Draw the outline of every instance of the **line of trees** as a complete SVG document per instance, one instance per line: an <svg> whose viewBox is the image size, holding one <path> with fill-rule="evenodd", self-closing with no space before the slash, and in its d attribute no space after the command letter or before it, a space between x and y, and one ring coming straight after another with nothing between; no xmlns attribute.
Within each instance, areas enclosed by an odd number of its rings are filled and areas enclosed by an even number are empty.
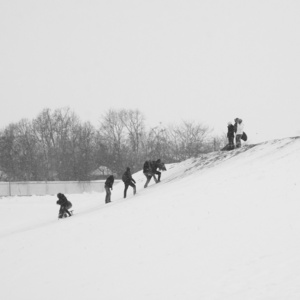
<svg viewBox="0 0 300 300"><path fill-rule="evenodd" d="M60 108L53 111L47 107L33 121L23 120L17 123L13 123L0 131L0 162L1 180L14 181L40 181L63 180L91 180L96 169L105 166L119 177L127 166L131 167L133 171L141 170L144 160L161 158L166 163L177 162L219 149L224 143L224 137L210 137L211 129L199 123L183 121L180 125L171 125L167 127L159 126L147 129L145 125L145 116L138 110L109 110L100 118L98 128L87 122L82 123L77 115L68 108Z"/></svg>

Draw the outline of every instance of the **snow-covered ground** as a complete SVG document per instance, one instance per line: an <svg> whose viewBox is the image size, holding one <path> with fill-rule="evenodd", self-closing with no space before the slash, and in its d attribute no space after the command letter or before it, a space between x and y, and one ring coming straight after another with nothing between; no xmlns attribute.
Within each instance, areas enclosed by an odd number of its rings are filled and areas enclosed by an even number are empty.
<svg viewBox="0 0 300 300"><path fill-rule="evenodd" d="M112 194L112 203L104 204L105 194L66 195L76 211L73 217L61 220L57 219L58 208L55 196L0 198L0 299L7 300L71 300L94 299L117 300L121 299L140 300L188 300L192 299L249 300L257 299L300 300L300 138L280 139L228 152L216 152L169 166L168 170L162 174L162 183L152 184L146 189L142 188L145 180L141 172L134 174L138 192L134 197L130 187L127 199L122 199L123 183L115 185Z"/></svg>

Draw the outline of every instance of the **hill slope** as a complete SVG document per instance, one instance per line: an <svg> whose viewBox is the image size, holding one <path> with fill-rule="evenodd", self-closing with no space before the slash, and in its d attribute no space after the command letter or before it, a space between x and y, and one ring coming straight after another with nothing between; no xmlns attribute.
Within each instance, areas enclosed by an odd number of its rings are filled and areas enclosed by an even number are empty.
<svg viewBox="0 0 300 300"><path fill-rule="evenodd" d="M71 218L57 221L57 208L54 197L7 198L0 200L0 225L1 299L44 299L79 299L139 299L231 299L300 299L300 242L299 238L300 226L300 138L290 138L268 142L228 152L217 152L168 166L168 171L162 174L162 183L152 184L146 189L142 188L145 178L141 172L134 174L138 189L138 194L132 197L132 190L128 190L128 199L122 199L123 183L114 186L111 204L103 205L105 194L79 195L67 195L74 205L76 214Z"/></svg>

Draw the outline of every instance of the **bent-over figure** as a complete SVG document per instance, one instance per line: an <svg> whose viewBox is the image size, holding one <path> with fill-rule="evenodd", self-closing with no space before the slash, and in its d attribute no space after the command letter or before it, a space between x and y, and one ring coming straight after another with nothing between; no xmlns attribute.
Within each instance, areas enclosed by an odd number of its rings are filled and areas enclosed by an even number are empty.
<svg viewBox="0 0 300 300"><path fill-rule="evenodd" d="M143 174L146 176L147 180L144 186L145 189L148 185L152 177L156 183L159 183L161 178L161 171L166 171L166 168L164 163L159 159L155 161L147 161L144 163L143 170ZM159 176L158 177L157 180L155 175ZM157 169L161 170L159 171Z"/></svg>
<svg viewBox="0 0 300 300"><path fill-rule="evenodd" d="M60 205L59 215L58 216L59 218L63 218L67 216L66 215L67 213L70 217L72 214L69 210L71 207L72 209L72 203L68 200L64 194L60 193L57 194L58 199L57 204Z"/></svg>

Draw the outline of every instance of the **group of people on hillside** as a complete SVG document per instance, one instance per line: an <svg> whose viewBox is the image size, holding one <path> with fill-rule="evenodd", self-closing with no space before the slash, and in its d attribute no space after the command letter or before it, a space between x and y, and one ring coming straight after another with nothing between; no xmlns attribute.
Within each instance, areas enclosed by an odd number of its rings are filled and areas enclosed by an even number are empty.
<svg viewBox="0 0 300 300"><path fill-rule="evenodd" d="M161 176L161 172L157 169L165 171L166 169L165 164L159 159L155 161L145 161L143 168L143 173L146 177L146 182L143 188L147 187L152 177L153 177L155 183L159 183ZM64 194L58 193L57 195L58 199L57 204L60 205L59 218L64 218L72 215L72 211L69 210L72 208L72 203L68 200ZM136 181L132 178L131 170L128 166L122 176L122 180L124 183L124 198L126 198L129 186L133 187L133 194L136 195ZM107 178L105 182L105 188L106 194L105 199L105 203L111 203L111 190L113 190L114 176L110 174ZM155 175L158 175L157 179Z"/></svg>
<svg viewBox="0 0 300 300"><path fill-rule="evenodd" d="M134 196L136 193L136 182L133 178L131 173L131 169L128 167L127 167L125 172L123 173L122 180L123 181L125 186L124 191L124 198L126 198L127 194L128 187L130 186L133 188ZM113 190L114 178L114 177L115 176L111 175L106 179L105 186L106 195L105 199L105 203L110 203L111 201L111 190Z"/></svg>
<svg viewBox="0 0 300 300"><path fill-rule="evenodd" d="M152 177L154 179L155 183L159 183L161 176L161 172L157 170L166 170L164 163L163 164L159 158L158 160L154 161L146 161L144 164L143 169L143 173L146 177L146 182L144 186L146 189ZM136 182L133 178L131 172L131 170L128 166L123 174L122 179L122 180L124 184L124 197L125 199L127 195L127 191L130 185L133 189L133 193L135 196L136 192ZM110 175L106 180L105 185L106 195L105 199L105 203L110 203L111 201L111 190L113 190L114 179L114 175ZM158 177L157 179L155 175L159 176Z"/></svg>
<svg viewBox="0 0 300 300"><path fill-rule="evenodd" d="M244 125L243 120L239 118L234 118L234 124L230 121L227 125L228 130L227 132L228 144L221 150L231 150L241 147L241 140L247 141L247 136L244 130ZM146 182L143 188L147 188L147 187L153 176L155 183L159 183L161 176L161 172L157 170L166 170L164 163L163 164L159 158L158 160L154 161L145 161L143 168L143 173L146 178ZM60 205L59 218L62 218L66 216L71 216L73 212L68 210L72 207L72 203L68 201L64 194L58 193L57 195L58 199L57 204ZM122 176L122 180L124 183L124 198L126 198L129 186L133 187L133 194L136 195L136 181L132 178L131 170L128 166ZM111 175L107 177L105 184L105 188L106 194L105 199L105 203L111 203L111 190L113 190L114 178L115 176ZM157 179L155 175L159 176Z"/></svg>
<svg viewBox="0 0 300 300"><path fill-rule="evenodd" d="M227 136L228 140L228 145L227 145L222 149L225 150L232 150L235 148L240 148L241 146L241 140L247 141L247 136L245 132L244 131L244 125L243 120L239 118L235 118L234 120L234 124L232 124L231 120L228 124L227 128L228 128ZM234 137L235 139L236 144L234 146Z"/></svg>

